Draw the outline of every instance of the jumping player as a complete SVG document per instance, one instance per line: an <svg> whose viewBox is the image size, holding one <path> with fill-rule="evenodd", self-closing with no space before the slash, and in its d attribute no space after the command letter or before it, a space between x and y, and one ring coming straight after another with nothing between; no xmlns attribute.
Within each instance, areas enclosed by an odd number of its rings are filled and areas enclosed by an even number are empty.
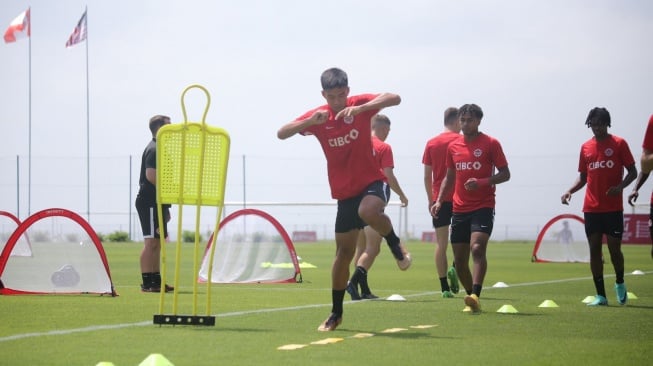
<svg viewBox="0 0 653 366"><path fill-rule="evenodd" d="M383 108L398 105L401 101L400 96L392 93L372 94L365 94L349 97L348 75L339 68L330 68L321 74L322 95L328 104L310 110L294 120L282 126L277 133L278 139L286 139L298 133L304 135L314 135L320 144L326 157L329 182L332 197L337 200L337 213L335 223L336 255L332 267L332 310L328 318L318 327L318 331L334 331L342 321L343 311L343 302L353 256L359 231L367 224L384 237L400 269L407 270L411 263L411 257L395 233L390 218L383 212L386 204L384 176L374 159L371 138L371 118Z"/></svg>

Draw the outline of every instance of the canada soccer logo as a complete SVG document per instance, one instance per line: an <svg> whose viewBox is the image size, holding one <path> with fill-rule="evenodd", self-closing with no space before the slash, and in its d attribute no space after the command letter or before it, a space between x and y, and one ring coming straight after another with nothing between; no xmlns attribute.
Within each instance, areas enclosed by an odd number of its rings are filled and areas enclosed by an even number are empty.
<svg viewBox="0 0 653 366"><path fill-rule="evenodd" d="M344 122L347 124L352 124L354 121L354 117L352 116L348 116L344 117Z"/></svg>
<svg viewBox="0 0 653 366"><path fill-rule="evenodd" d="M482 150L480 149L476 149L473 151L473 155L477 158L481 156L482 154Z"/></svg>
<svg viewBox="0 0 653 366"><path fill-rule="evenodd" d="M612 156L614 153L614 152L611 148L607 148L605 151L605 155L608 157Z"/></svg>

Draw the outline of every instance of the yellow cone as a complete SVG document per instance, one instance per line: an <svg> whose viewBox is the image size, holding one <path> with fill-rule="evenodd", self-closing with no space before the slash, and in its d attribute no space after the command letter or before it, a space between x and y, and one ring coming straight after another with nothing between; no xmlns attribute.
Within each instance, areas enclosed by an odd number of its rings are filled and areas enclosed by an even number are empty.
<svg viewBox="0 0 653 366"><path fill-rule="evenodd" d="M97 362L96 366L116 366L111 362L103 361L98 363Z"/></svg>
<svg viewBox="0 0 653 366"><path fill-rule="evenodd" d="M595 296L589 296L585 297L582 301L582 302L588 304L586 303L590 303L595 300Z"/></svg>
<svg viewBox="0 0 653 366"><path fill-rule="evenodd" d="M139 365L140 366L174 366L169 360L162 355L160 354L150 354L149 356L142 361Z"/></svg>
<svg viewBox="0 0 653 366"><path fill-rule="evenodd" d="M515 308L511 305L504 305L496 311L499 313L518 313L517 309Z"/></svg>
<svg viewBox="0 0 653 366"><path fill-rule="evenodd" d="M627 295L628 299L638 299L638 298L635 294L631 292L627 292Z"/></svg>
<svg viewBox="0 0 653 366"><path fill-rule="evenodd" d="M552 300L546 300L542 302L538 307L547 308L560 307Z"/></svg>

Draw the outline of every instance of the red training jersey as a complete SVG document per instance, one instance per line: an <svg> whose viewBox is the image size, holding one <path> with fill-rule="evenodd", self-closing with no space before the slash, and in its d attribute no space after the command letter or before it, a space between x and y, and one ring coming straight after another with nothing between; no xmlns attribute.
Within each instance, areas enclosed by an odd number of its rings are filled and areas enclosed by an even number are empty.
<svg viewBox="0 0 653 366"><path fill-rule="evenodd" d="M479 187L475 190L465 190L464 183L470 178L489 178L494 174L495 168L507 167L508 163L498 140L486 134L481 133L470 142L462 137L451 142L447 150L446 160L448 169L455 169L455 188L453 196L453 213L464 213L473 211L483 208L495 208L495 186L491 185L484 187Z"/></svg>
<svg viewBox="0 0 653 366"><path fill-rule="evenodd" d="M642 147L647 150L649 151L653 151L653 115L651 115L648 124L645 134L643 143ZM650 202L653 207L653 192L652 190L650 201Z"/></svg>
<svg viewBox="0 0 653 366"><path fill-rule="evenodd" d="M377 136L372 135L372 141L374 157L381 172L384 176L384 181L387 182L387 177L385 177L384 168L394 168L394 164L393 153L391 146L378 138Z"/></svg>
<svg viewBox="0 0 653 366"><path fill-rule="evenodd" d="M295 120L303 120L310 117L316 110L325 110L329 112L329 116L327 122L309 127L301 131L301 135L314 135L321 145L327 161L328 176L332 198L339 200L347 199L359 195L368 185L377 180L383 180L384 176L374 158L372 143L371 126L371 119L379 110L369 110L352 117L335 120L336 113L327 105L323 105L307 112ZM351 106L362 105L376 98L378 94L363 94L355 96L348 97L346 105Z"/></svg>
<svg viewBox="0 0 653 366"><path fill-rule="evenodd" d="M461 137L461 134L450 131L446 131L428 140L426 145L422 159L422 163L427 166L431 166L432 170L432 175L431 179L432 183L432 195L434 202L437 198L440 190L441 184L447 172L446 157L447 148L451 142ZM443 198L442 202L451 202L453 198L453 189L450 194Z"/></svg>
<svg viewBox="0 0 653 366"><path fill-rule="evenodd" d="M610 196L606 194L609 188L619 185L623 180L624 168L635 164L633 156L626 141L620 137L610 134L604 139L599 141L593 137L582 145L580 153L578 172L587 174L587 185L583 208L583 212L608 212L623 211L623 195Z"/></svg>

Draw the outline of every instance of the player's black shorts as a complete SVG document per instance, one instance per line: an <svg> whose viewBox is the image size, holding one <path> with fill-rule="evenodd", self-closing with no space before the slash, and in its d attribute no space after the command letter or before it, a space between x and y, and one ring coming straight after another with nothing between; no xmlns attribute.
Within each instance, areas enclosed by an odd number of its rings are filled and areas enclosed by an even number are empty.
<svg viewBox="0 0 653 366"><path fill-rule="evenodd" d="M452 216L452 202L442 202L441 207L438 213L438 217L432 219L432 223L434 228L436 229L440 227L447 226L451 224Z"/></svg>
<svg viewBox="0 0 653 366"><path fill-rule="evenodd" d="M588 212L584 213L585 227L585 232L587 236L596 233L606 234L612 237L621 239L623 234L624 222L623 211L599 213Z"/></svg>
<svg viewBox="0 0 653 366"><path fill-rule="evenodd" d="M493 227L495 212L493 208L482 208L474 211L462 213L452 213L450 242L453 244L458 243L469 243L471 240L471 232L483 232L491 235Z"/></svg>
<svg viewBox="0 0 653 366"><path fill-rule="evenodd" d="M390 189L388 184L380 180L372 183L359 195L348 199L338 200L337 205L337 213L335 225L335 233L345 233L355 229L361 229L367 224L359 217L358 210L361 202L364 197L368 195L373 195L382 199L387 203L390 196Z"/></svg>
<svg viewBox="0 0 653 366"><path fill-rule="evenodd" d="M137 196L135 204L141 225L143 238L160 238L160 234L158 217L157 206L150 201L139 196ZM167 227L167 222L170 217L169 209L171 205L163 205L162 209L164 217L164 238L167 237L168 230Z"/></svg>

